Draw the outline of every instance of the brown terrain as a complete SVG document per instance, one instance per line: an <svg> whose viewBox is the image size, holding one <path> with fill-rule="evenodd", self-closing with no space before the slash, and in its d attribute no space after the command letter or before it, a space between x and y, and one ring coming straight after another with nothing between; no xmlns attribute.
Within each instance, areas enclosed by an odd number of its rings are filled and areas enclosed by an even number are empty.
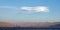
<svg viewBox="0 0 60 30"><path fill-rule="evenodd" d="M59 24L60 22L56 22L52 23L48 22L41 22L37 23L37 22L25 23L21 23L13 24L5 22L0 22L0 27L50 27L48 26Z"/></svg>
<svg viewBox="0 0 60 30"><path fill-rule="evenodd" d="M0 22L0 27L15 27L15 25L10 23L4 22Z"/></svg>

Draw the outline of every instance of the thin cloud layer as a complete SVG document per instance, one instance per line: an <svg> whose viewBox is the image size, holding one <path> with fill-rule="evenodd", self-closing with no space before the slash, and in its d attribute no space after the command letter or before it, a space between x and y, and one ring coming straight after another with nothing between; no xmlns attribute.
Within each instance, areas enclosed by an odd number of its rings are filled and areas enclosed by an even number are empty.
<svg viewBox="0 0 60 30"><path fill-rule="evenodd" d="M48 7L43 6L31 7L25 7L27 6L19 8L24 11L29 11L34 12L32 11L37 12L49 12L49 11Z"/></svg>
<svg viewBox="0 0 60 30"><path fill-rule="evenodd" d="M19 8L19 7L7 6L0 6L0 8L5 8L12 9L19 10L26 11L31 13L32 12L49 12L49 11L48 7L44 6L42 6L30 7L24 6ZM19 13L19 12L18 11L18 13Z"/></svg>
<svg viewBox="0 0 60 30"><path fill-rule="evenodd" d="M0 6L0 8L4 8L13 9L17 9L15 10L19 9L17 7L7 6Z"/></svg>

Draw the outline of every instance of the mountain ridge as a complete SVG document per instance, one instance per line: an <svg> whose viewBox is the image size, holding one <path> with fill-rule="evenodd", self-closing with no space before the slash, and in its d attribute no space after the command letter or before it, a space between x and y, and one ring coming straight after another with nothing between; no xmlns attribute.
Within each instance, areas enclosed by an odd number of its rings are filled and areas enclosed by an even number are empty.
<svg viewBox="0 0 60 30"><path fill-rule="evenodd" d="M54 23L48 22L41 22L39 23L35 22L27 23L22 23L18 24L20 23L16 24L5 22L0 22L0 27L46 27L53 26L59 24L60 24L60 22L52 22Z"/></svg>

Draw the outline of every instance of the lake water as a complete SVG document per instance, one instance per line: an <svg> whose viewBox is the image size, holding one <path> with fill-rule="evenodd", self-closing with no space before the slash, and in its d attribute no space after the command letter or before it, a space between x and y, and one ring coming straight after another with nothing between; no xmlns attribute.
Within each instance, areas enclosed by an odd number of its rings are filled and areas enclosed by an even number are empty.
<svg viewBox="0 0 60 30"><path fill-rule="evenodd" d="M60 28L0 28L0 30L60 30Z"/></svg>

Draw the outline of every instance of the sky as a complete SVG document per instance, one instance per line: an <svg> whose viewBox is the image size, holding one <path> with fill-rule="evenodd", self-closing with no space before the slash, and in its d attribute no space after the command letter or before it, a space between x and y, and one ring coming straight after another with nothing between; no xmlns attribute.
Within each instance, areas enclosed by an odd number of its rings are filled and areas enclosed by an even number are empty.
<svg viewBox="0 0 60 30"><path fill-rule="evenodd" d="M9 22L14 22L12 23L19 22L56 22L60 21L60 0L0 0L0 21Z"/></svg>

